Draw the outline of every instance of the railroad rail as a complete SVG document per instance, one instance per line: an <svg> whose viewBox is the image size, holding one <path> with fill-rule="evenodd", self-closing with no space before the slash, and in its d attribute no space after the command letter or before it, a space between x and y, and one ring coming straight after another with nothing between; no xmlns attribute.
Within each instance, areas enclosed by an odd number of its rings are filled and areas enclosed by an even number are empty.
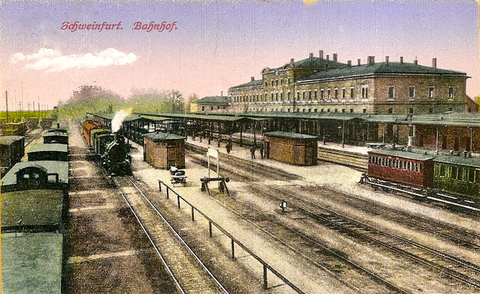
<svg viewBox="0 0 480 294"><path fill-rule="evenodd" d="M453 195L450 195L439 192L425 193L420 189L413 189L410 187L389 182L380 180L376 181L367 180L366 183L371 186L375 189L381 188L385 191L391 190L403 194L414 197L415 199L430 200L430 201L447 205L451 207L457 208L473 213L480 213L480 204L469 199Z"/></svg>
<svg viewBox="0 0 480 294"><path fill-rule="evenodd" d="M478 278L480 274L480 268L469 262L441 252L408 239L380 231L373 227L345 216L340 215L329 209L315 205L311 203L293 204L302 201L300 198L286 195L285 191L269 187L272 191L268 192L268 196L273 198L279 202L285 200L289 203L290 208L301 212L311 217L326 226L367 241L380 245L420 263L438 271L445 273L452 278L467 285L480 289L480 282ZM243 174L236 172L240 177L252 181L252 176ZM320 213L312 211L312 207L323 212ZM262 189L260 195L266 195L265 189ZM246 165L251 164L247 161Z"/></svg>
<svg viewBox="0 0 480 294"><path fill-rule="evenodd" d="M162 186L165 187L166 194L166 198L169 199L171 193L175 194L177 201L177 205L180 209L182 200L186 204L191 208L192 221L195 221L195 211L207 220L209 224L209 234L211 238L213 235L213 227L215 227L225 235L231 240L231 249L232 259L235 259L235 244L241 248L253 257L262 264L263 270L263 286L264 290L268 290L268 280L267 276L268 270L275 275L295 291L300 294L305 294L302 290L269 264L260 257L249 248L243 244L225 229L192 204L187 200L166 184L163 181L159 180L159 191L162 191Z"/></svg>
<svg viewBox="0 0 480 294"><path fill-rule="evenodd" d="M124 177L112 177L112 180L119 190L122 196L137 220L158 255L170 274L181 293L193 293L197 292L208 293L229 293L222 284L212 273L189 246L155 206L128 175ZM181 247L173 246L165 246L165 244L177 244L179 240L182 245Z"/></svg>
<svg viewBox="0 0 480 294"><path fill-rule="evenodd" d="M306 202L298 197L288 196L286 198L284 193L281 198L290 202L289 207L299 211L309 216L328 227L333 228L349 235L354 236L375 244L380 245L420 263L445 274L458 281L476 288L480 290L480 267L469 262L453 256L428 247L409 239L381 231L374 227L367 224L343 215L337 213L330 209ZM268 196L275 197L279 201L278 193L283 191L273 188L274 192ZM312 211L312 208L323 211L322 213ZM300 204L299 202L305 202Z"/></svg>

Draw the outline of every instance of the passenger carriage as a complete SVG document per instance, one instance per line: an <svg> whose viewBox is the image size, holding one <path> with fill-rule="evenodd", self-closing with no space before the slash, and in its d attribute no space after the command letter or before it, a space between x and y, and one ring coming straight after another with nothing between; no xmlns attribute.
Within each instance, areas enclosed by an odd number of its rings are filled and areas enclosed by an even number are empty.
<svg viewBox="0 0 480 294"><path fill-rule="evenodd" d="M386 149L378 149L373 151L368 151L368 177L371 178L421 188L429 188L433 186L433 178L434 164L433 160L434 156L428 154Z"/></svg>
<svg viewBox="0 0 480 294"><path fill-rule="evenodd" d="M479 193L480 179L480 162L479 158L471 157L467 152L463 156L450 154L448 155L445 154L437 156L434 161L435 168L434 179L434 187L438 192L442 193L466 196L472 196L478 198L480 197Z"/></svg>

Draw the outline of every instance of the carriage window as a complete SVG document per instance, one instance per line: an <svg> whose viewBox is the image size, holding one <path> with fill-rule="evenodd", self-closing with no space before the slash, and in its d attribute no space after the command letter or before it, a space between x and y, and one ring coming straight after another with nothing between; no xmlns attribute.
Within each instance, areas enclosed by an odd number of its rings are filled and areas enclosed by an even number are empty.
<svg viewBox="0 0 480 294"><path fill-rule="evenodd" d="M452 167L451 178L456 179L458 179L458 168L455 166Z"/></svg>
<svg viewBox="0 0 480 294"><path fill-rule="evenodd" d="M440 166L439 176L444 177L446 176L446 166L442 164Z"/></svg>
<svg viewBox="0 0 480 294"><path fill-rule="evenodd" d="M473 183L475 179L475 170L473 169L467 169L468 173L468 181Z"/></svg>

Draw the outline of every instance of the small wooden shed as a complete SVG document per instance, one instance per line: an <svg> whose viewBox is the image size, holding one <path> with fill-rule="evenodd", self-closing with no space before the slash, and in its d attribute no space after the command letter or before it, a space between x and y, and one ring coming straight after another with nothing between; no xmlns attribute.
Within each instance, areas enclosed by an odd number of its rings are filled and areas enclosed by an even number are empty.
<svg viewBox="0 0 480 294"><path fill-rule="evenodd" d="M171 165L179 168L185 168L185 137L174 134L157 132L144 135L144 161L156 168L170 169Z"/></svg>
<svg viewBox="0 0 480 294"><path fill-rule="evenodd" d="M317 137L315 136L290 132L282 132L272 132L264 133L265 141L265 150L266 158L295 165L308 166L316 165L317 159Z"/></svg>

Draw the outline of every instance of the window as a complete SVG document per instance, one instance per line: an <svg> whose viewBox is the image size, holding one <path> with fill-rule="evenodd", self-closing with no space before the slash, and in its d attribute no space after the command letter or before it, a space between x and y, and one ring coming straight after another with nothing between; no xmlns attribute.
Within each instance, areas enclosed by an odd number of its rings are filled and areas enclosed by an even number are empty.
<svg viewBox="0 0 480 294"><path fill-rule="evenodd" d="M321 89L321 91L320 96L321 94L320 99L323 100L324 98L324 89Z"/></svg>
<svg viewBox="0 0 480 294"><path fill-rule="evenodd" d="M368 87L369 86L366 85L362 86L362 97L363 99L367 99L368 97Z"/></svg>
<svg viewBox="0 0 480 294"><path fill-rule="evenodd" d="M389 99L393 99L395 97L394 94L395 94L394 91L394 87L392 86L390 86L388 92L388 97Z"/></svg>
<svg viewBox="0 0 480 294"><path fill-rule="evenodd" d="M352 107L350 110L350 113L354 113L354 109Z"/></svg>
<svg viewBox="0 0 480 294"><path fill-rule="evenodd" d="M393 114L393 108L389 108L388 111L389 114Z"/></svg>
<svg viewBox="0 0 480 294"><path fill-rule="evenodd" d="M314 92L314 100L317 100L317 89L315 89Z"/></svg>
<svg viewBox="0 0 480 294"><path fill-rule="evenodd" d="M335 95L335 99L338 99L338 88L335 88L334 91Z"/></svg>
<svg viewBox="0 0 480 294"><path fill-rule="evenodd" d="M415 98L415 87L409 87L409 98L411 99Z"/></svg>
<svg viewBox="0 0 480 294"><path fill-rule="evenodd" d="M428 97L430 98L434 98L434 92L435 88L433 87L429 87L428 93Z"/></svg>
<svg viewBox="0 0 480 294"><path fill-rule="evenodd" d="M456 179L458 179L458 168L455 166L453 166L451 172L451 178Z"/></svg>
<svg viewBox="0 0 480 294"><path fill-rule="evenodd" d="M350 90L350 98L353 99L354 99L354 87L351 87Z"/></svg>
<svg viewBox="0 0 480 294"><path fill-rule="evenodd" d="M308 100L312 100L312 92L313 91L309 90L308 95Z"/></svg>
<svg viewBox="0 0 480 294"><path fill-rule="evenodd" d="M429 108L429 113L434 113L434 108Z"/></svg>
<svg viewBox="0 0 480 294"><path fill-rule="evenodd" d="M345 99L346 95L346 89L344 88L342 88L342 99Z"/></svg>
<svg viewBox="0 0 480 294"><path fill-rule="evenodd" d="M362 112L365 114L367 111L367 109L365 108L363 108Z"/></svg>
<svg viewBox="0 0 480 294"><path fill-rule="evenodd" d="M409 113L412 114L413 114L414 110L413 108L409 108Z"/></svg>
<svg viewBox="0 0 480 294"><path fill-rule="evenodd" d="M454 88L453 87L449 87L449 92L448 96L449 98L453 98L454 96Z"/></svg>
<svg viewBox="0 0 480 294"><path fill-rule="evenodd" d="M329 100L331 97L330 89L327 89L327 99Z"/></svg>

